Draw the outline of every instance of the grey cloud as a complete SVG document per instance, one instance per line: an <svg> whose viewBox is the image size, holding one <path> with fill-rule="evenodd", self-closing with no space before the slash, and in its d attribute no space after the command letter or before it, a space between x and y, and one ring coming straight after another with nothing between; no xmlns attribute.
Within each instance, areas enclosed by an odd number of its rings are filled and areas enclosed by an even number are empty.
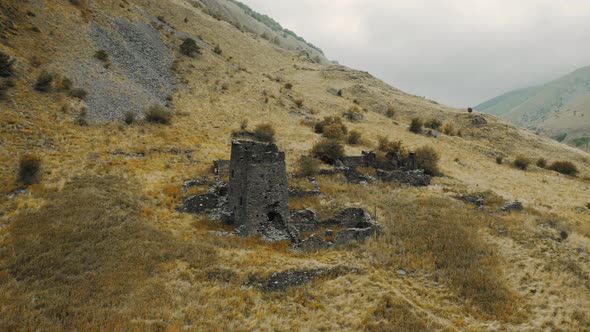
<svg viewBox="0 0 590 332"><path fill-rule="evenodd" d="M583 0L570 0L561 2L550 0L410 0L404 1L382 0L243 0L254 9L273 17L283 25L324 49L327 56L345 65L370 72L374 75L407 92L427 97L452 106L464 107L477 104L509 90L551 80L590 63L590 2Z"/></svg>

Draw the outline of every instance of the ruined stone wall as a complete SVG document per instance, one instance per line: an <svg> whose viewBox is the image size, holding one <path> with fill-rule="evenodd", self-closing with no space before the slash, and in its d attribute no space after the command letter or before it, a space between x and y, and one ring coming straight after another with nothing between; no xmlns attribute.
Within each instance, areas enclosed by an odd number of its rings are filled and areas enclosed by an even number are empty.
<svg viewBox="0 0 590 332"><path fill-rule="evenodd" d="M270 240L289 239L287 226L289 222L288 197L288 187L284 152L280 152L275 144L258 143L249 141L233 141L231 154L230 169L229 203L234 223L241 227L242 235L254 235L259 234Z"/></svg>
<svg viewBox="0 0 590 332"><path fill-rule="evenodd" d="M230 160L216 159L213 163L213 170L215 175L225 178L229 176Z"/></svg>

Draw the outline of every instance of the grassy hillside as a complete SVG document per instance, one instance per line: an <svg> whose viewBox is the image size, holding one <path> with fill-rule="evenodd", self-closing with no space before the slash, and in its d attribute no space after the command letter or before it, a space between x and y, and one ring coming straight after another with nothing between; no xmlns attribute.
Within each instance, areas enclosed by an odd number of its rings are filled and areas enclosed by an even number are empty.
<svg viewBox="0 0 590 332"><path fill-rule="evenodd" d="M587 142L590 138L590 126L584 117L590 116L590 67L584 67L550 83L534 87L513 91L492 99L475 107L477 110L499 116L515 124L582 148L589 148Z"/></svg>
<svg viewBox="0 0 590 332"><path fill-rule="evenodd" d="M220 18L215 11L230 2L185 0L61 1L27 2L0 0L0 50L15 60L11 76L0 78L6 88L0 107L0 330L375 330L563 330L578 331L590 329L590 154L518 128L494 116L454 109L400 91L364 72L311 59L296 49L260 37ZM211 161L229 156L231 133L247 120L249 129L263 122L275 127L277 144L286 154L291 186L304 187L308 180L295 176L298 158L323 138L309 125L327 116L340 115L356 106L362 111L362 121L343 121L349 130L361 132L361 144L345 146L350 155L377 148L381 137L402 141L407 151L430 145L440 154L441 175L429 187L415 188L379 182L366 186L349 183L337 176L319 175L320 197L289 200L292 208L312 208L322 219L345 207L365 207L383 226L382 236L349 247L318 252L294 252L286 242L272 243L226 235L232 227L205 217L175 211L185 196L206 191L206 185L183 189L184 180L202 178L212 183ZM309 283L278 292L264 291L250 281L290 269L328 269L335 271ZM466 194L483 196L490 211L518 198L526 208L521 212L486 212L454 198ZM441 121L448 132L437 138L408 131L412 118ZM572 161L579 171L577 178L535 166L537 159ZM19 177L19 164L27 155L40 159L40 173L26 185ZM142 112L157 104L172 112L170 125L146 121ZM194 38L202 54L189 57L179 51L184 39ZM34 88L43 70L55 78L44 92ZM510 165L519 156L533 161L526 171ZM99 50L107 52L107 61L96 55ZM73 92L75 88L86 90L86 97ZM136 118L127 124L129 110ZM483 116L488 124L475 124Z"/></svg>

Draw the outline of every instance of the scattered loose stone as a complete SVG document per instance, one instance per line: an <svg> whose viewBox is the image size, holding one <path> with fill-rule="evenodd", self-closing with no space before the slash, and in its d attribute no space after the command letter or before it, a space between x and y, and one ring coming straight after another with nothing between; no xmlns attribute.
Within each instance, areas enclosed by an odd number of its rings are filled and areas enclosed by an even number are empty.
<svg viewBox="0 0 590 332"><path fill-rule="evenodd" d="M505 205L505 206L501 208L501 211L509 212L510 211L521 211L524 209L522 203L518 201L514 201Z"/></svg>
<svg viewBox="0 0 590 332"><path fill-rule="evenodd" d="M333 279L346 274L360 272L356 269L347 267L336 267L332 268L303 269L297 270L287 270L285 271L272 273L266 277L262 277L258 275L250 275L244 284L247 286L253 286L258 288L263 291L270 292L285 291L290 287L302 285L315 279L324 278L328 278Z"/></svg>

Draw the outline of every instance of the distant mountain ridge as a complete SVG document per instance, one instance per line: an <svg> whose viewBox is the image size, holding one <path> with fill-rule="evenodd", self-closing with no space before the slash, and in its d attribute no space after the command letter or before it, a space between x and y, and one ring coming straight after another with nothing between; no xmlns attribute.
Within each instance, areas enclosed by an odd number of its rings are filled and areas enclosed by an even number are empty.
<svg viewBox="0 0 590 332"><path fill-rule="evenodd" d="M590 103L590 66L586 66L548 83L512 91L485 102L475 107L476 110L496 115L518 125L549 136L557 140L583 148L590 149Z"/></svg>

